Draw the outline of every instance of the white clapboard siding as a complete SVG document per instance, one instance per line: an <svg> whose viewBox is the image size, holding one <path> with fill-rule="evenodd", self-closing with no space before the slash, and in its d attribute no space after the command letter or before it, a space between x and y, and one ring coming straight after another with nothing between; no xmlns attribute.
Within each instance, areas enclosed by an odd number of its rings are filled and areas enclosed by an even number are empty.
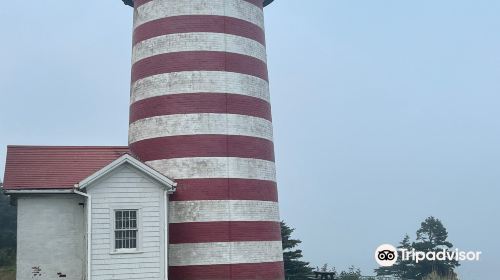
<svg viewBox="0 0 500 280"><path fill-rule="evenodd" d="M163 195L164 188L130 165L125 164L86 188L92 199L92 221L91 272L93 280L124 279L162 279L164 272L164 220L164 202ZM125 254L114 251L114 212L118 209L138 209L138 245L137 252Z"/></svg>

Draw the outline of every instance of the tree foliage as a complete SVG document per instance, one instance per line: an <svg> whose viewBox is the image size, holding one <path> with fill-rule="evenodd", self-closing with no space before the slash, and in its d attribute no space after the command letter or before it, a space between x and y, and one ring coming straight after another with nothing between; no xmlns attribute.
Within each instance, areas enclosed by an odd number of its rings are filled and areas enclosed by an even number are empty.
<svg viewBox="0 0 500 280"><path fill-rule="evenodd" d="M412 262L408 260L404 261L400 257L394 265L389 267L380 267L374 271L379 275L386 275L395 276L399 278L406 279L413 279L414 270L415 268ZM400 243L397 248L400 249L405 249L411 251L412 249L412 245L410 241L410 237L407 233Z"/></svg>
<svg viewBox="0 0 500 280"><path fill-rule="evenodd" d="M418 251L428 252L442 250L448 250L452 248L453 244L447 240L448 236L448 232L439 219L433 217L429 217L422 223L420 228L417 232L417 239L412 245L413 248ZM460 265L457 260L439 260L431 261L425 260L416 264L415 276L419 279L424 277L434 272L441 276L444 276L454 272L454 269Z"/></svg>
<svg viewBox="0 0 500 280"><path fill-rule="evenodd" d="M363 277L361 274L361 270L358 268L352 265L348 267L348 269L344 271L344 270L339 273L337 271L335 267L329 267L329 265L328 264L324 264L321 268L317 267L316 271L325 272L334 272L337 280L359 280L363 278L363 279L368 280L374 280L376 279Z"/></svg>
<svg viewBox="0 0 500 280"><path fill-rule="evenodd" d="M451 272L446 275L440 275L435 271L432 272L432 273L424 277L423 280L458 280L457 274Z"/></svg>
<svg viewBox="0 0 500 280"><path fill-rule="evenodd" d="M10 201L9 197L5 196L0 188L0 255L0 266L9 266L15 264L16 246L16 207L10 205ZM1 181L0 184L1 187Z"/></svg>
<svg viewBox="0 0 500 280"><path fill-rule="evenodd" d="M404 279L421 279L433 273L439 276L454 275L454 269L460 265L458 261L454 260L424 260L417 263L411 259L407 260L403 260L400 256L395 265L388 267L381 267L375 270L376 274L381 276L386 275L395 276ZM407 234L400 243L397 249L405 249L409 251L415 250L421 252L436 252L444 250L448 250L452 248L453 244L447 240L448 236L448 232L440 220L431 216L426 219L422 222L420 227L416 233L416 240L410 243L410 238Z"/></svg>
<svg viewBox="0 0 500 280"><path fill-rule="evenodd" d="M360 269L355 267L356 266L350 266L347 271L343 271L339 274L338 279L341 280L357 280L361 279L361 271Z"/></svg>
<svg viewBox="0 0 500 280"><path fill-rule="evenodd" d="M302 250L296 248L302 241L297 239L292 239L291 236L295 229L288 226L282 220L281 225L281 233L283 250L283 254L285 274L285 279L290 280L300 280L305 279L311 274L313 269L308 265L310 264L299 259L303 258Z"/></svg>

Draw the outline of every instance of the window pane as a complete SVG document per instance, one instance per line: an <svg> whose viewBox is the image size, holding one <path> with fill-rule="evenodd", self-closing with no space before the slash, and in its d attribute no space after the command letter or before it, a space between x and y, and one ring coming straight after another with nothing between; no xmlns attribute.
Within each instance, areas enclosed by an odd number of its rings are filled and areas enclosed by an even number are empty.
<svg viewBox="0 0 500 280"><path fill-rule="evenodd" d="M122 244L122 232L120 231L116 231L115 234L115 248L118 249L122 248L123 247Z"/></svg>
<svg viewBox="0 0 500 280"><path fill-rule="evenodd" d="M137 210L117 210L115 213L115 249L130 248L137 248Z"/></svg>

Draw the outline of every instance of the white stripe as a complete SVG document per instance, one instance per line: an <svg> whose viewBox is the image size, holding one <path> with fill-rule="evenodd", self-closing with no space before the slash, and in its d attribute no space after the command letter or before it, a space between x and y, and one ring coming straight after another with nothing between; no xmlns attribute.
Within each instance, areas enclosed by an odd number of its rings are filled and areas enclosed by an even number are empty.
<svg viewBox="0 0 500 280"><path fill-rule="evenodd" d="M201 201L169 201L169 223L211 222L220 221L265 221L280 222L278 202L246 200L203 200Z"/></svg>
<svg viewBox="0 0 500 280"><path fill-rule="evenodd" d="M161 137L188 135L212 134L223 135L233 135L248 136L262 138L272 141L273 136L272 123L265 119L251 116L231 114L199 113L201 114L180 114L157 116L138 120L130 125L129 130L129 144L142 140Z"/></svg>
<svg viewBox="0 0 500 280"><path fill-rule="evenodd" d="M160 172L167 175L171 178L178 179L217 178L231 178L252 179L276 181L275 168L274 162L259 159L228 157L194 157L192 158L181 158L157 160L146 162L151 166Z"/></svg>
<svg viewBox="0 0 500 280"><path fill-rule="evenodd" d="M261 60L266 64L266 51L264 46L258 42L244 37L229 34L219 33L197 32L199 33L181 33L165 35L152 38L138 43L133 47L132 64L138 61L155 55L178 52L195 51L211 51L235 53L250 56Z"/></svg>
<svg viewBox="0 0 500 280"><path fill-rule="evenodd" d="M237 94L259 98L269 102L269 85L267 81L254 76L238 73L219 71L187 71L183 72L178 72L159 74L141 79L133 83L131 88L132 92L131 99L131 103L141 100L153 97L166 95L190 93L220 93Z"/></svg>
<svg viewBox="0 0 500 280"><path fill-rule="evenodd" d="M176 266L209 265L224 264L237 264L252 263L279 262L283 260L282 241L255 241L253 242L224 242L202 243L172 244L169 245L169 266Z"/></svg>
<svg viewBox="0 0 500 280"><path fill-rule="evenodd" d="M134 28L147 22L168 17L188 15L210 15L231 17L247 21L256 25L264 29L264 25L263 10L255 5L242 0L153 0L137 8L134 14Z"/></svg>

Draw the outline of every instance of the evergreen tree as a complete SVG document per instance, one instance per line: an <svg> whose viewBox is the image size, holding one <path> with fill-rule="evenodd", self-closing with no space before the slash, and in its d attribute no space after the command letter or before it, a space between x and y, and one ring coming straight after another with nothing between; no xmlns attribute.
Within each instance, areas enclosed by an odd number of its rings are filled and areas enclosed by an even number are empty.
<svg viewBox="0 0 500 280"><path fill-rule="evenodd" d="M1 188L2 184L0 181L0 267L5 266L9 266L15 264L16 248L16 207L11 205L9 197L5 196Z"/></svg>
<svg viewBox="0 0 500 280"><path fill-rule="evenodd" d="M344 270L339 273L337 273L337 271L335 267L333 267L329 268L328 264L324 264L321 268L317 268L316 270L322 272L334 272L337 280L359 280L363 278L361 274L361 270L353 265L349 266L347 270L345 272ZM367 278L365 277L366 280L376 280L372 278Z"/></svg>
<svg viewBox="0 0 500 280"><path fill-rule="evenodd" d="M355 267L356 266L350 266L347 271L342 271L340 274L338 278L340 280L357 280L361 279L361 271L360 269Z"/></svg>
<svg viewBox="0 0 500 280"><path fill-rule="evenodd" d="M335 267L331 267L331 269L327 263L326 263L320 268L316 267L316 271L323 272L335 272L333 273L337 274L336 268Z"/></svg>
<svg viewBox="0 0 500 280"><path fill-rule="evenodd" d="M454 269L460 265L456 260L424 260L417 263L411 259L403 261L400 255L397 261L392 267L381 267L374 270L380 276L395 276L404 279L421 279L432 273L437 274L440 276L453 275ZM421 223L421 227L416 232L417 237L415 242L410 243L410 237L406 235L398 247L398 249L405 249L410 252L413 250L421 252L438 252L443 250L448 250L453 247L452 243L447 241L448 233L440 220L431 216Z"/></svg>
<svg viewBox="0 0 500 280"><path fill-rule="evenodd" d="M378 276L395 276L404 279L412 279L414 272L415 267L413 263L409 260L402 261L401 255L393 266L387 267L381 267L374 270ZM410 237L407 233L397 248L400 249L405 249L411 251L413 247L410 241Z"/></svg>
<svg viewBox="0 0 500 280"><path fill-rule="evenodd" d="M297 239L291 239L291 234L296 230L288 226L282 221L281 224L281 234L282 238L283 254L285 273L285 280L302 280L307 278L307 276L311 274L313 270L309 265L309 263L299 260L303 257L302 250L298 249L294 249L302 242Z"/></svg>
<svg viewBox="0 0 500 280"><path fill-rule="evenodd" d="M440 220L431 216L421 223L421 227L417 232L417 238L415 242L413 242L412 246L416 251L429 252L436 252L444 250L448 250L452 248L453 244L447 241L448 233ZM435 261L424 260L415 265L415 277L418 279L422 278L434 272L441 276L444 276L454 272L454 269L460 265L458 261L454 260L433 260Z"/></svg>

